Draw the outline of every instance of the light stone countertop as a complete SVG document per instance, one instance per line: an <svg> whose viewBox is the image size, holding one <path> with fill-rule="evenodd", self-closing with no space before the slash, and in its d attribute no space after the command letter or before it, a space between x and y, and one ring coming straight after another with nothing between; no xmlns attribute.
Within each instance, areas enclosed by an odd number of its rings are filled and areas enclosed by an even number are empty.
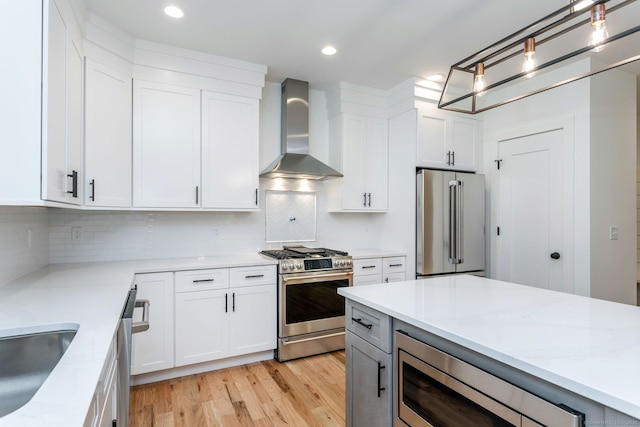
<svg viewBox="0 0 640 427"><path fill-rule="evenodd" d="M341 295L460 345L640 420L640 307L540 289L472 276L464 275L338 289Z"/></svg>
<svg viewBox="0 0 640 427"><path fill-rule="evenodd" d="M378 249L353 249L348 251L349 255L354 259L378 258L387 257L395 257L406 256L406 253L399 252L395 251L384 250Z"/></svg>
<svg viewBox="0 0 640 427"><path fill-rule="evenodd" d="M34 329L56 329L57 325L65 327L79 326L75 337L60 361L35 395L26 405L12 413L0 418L0 426L23 427L59 426L64 427L82 426L90 407L94 392L111 344L118 327L126 296L133 283L134 274L138 273L261 265L276 265L276 261L257 254L245 255L98 263L61 264L48 266L0 287L0 337L29 333Z"/></svg>

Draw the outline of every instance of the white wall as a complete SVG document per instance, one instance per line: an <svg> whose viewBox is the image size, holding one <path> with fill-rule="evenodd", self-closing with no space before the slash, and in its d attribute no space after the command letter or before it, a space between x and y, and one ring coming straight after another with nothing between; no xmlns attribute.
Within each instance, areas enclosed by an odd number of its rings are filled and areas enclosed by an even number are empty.
<svg viewBox="0 0 640 427"><path fill-rule="evenodd" d="M0 207L0 286L5 284L21 276L36 270L48 263L48 239L49 241L47 210L43 208L5 207ZM29 233L31 237L31 245L29 245Z"/></svg>
<svg viewBox="0 0 640 427"><path fill-rule="evenodd" d="M590 78L591 101L590 106L590 150L591 154L590 183L591 201L590 206L591 222L591 296L614 301L636 304L636 216L635 193L636 161L636 77L621 70L616 69ZM610 240L609 232L612 226L619 228L619 240Z"/></svg>

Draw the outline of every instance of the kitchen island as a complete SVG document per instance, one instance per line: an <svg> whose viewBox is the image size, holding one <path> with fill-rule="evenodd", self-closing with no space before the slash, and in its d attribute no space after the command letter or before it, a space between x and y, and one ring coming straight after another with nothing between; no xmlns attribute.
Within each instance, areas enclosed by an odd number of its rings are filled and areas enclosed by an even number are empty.
<svg viewBox="0 0 640 427"><path fill-rule="evenodd" d="M451 276L445 277L341 289L339 293L347 298L347 325L350 321L349 304L369 308L389 317L391 331L402 330L435 347L554 403L564 403L586 415L586 425L640 425L640 308L632 306L472 276ZM391 375L393 388L397 389L395 368ZM391 358L397 356L392 349Z"/></svg>

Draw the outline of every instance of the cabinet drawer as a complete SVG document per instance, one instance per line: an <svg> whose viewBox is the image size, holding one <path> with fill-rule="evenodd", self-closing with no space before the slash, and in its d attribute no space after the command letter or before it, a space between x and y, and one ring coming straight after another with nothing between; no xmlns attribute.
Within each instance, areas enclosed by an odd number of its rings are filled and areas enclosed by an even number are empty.
<svg viewBox="0 0 640 427"><path fill-rule="evenodd" d="M392 257L390 258L383 258L383 270L384 274L398 272L405 272L405 265L406 261L405 257Z"/></svg>
<svg viewBox="0 0 640 427"><path fill-rule="evenodd" d="M271 284L275 284L277 281L276 265L265 265L263 266L239 267L230 269L230 283L232 287L238 287Z"/></svg>
<svg viewBox="0 0 640 427"><path fill-rule="evenodd" d="M388 315L350 300L346 301L346 328L350 331L387 353L391 353L391 319Z"/></svg>
<svg viewBox="0 0 640 427"><path fill-rule="evenodd" d="M207 269L205 270L201 270L179 271L175 273L175 280L176 292L185 292L218 289L227 288L229 285L229 269Z"/></svg>
<svg viewBox="0 0 640 427"><path fill-rule="evenodd" d="M353 269L355 276L364 275L382 274L382 262L381 258L371 258L369 259L362 259L354 260L353 263L354 268Z"/></svg>
<svg viewBox="0 0 640 427"><path fill-rule="evenodd" d="M354 275L353 281L353 285L355 286L375 284L379 284L383 282L382 275L383 274L376 274L372 275L362 275L356 276Z"/></svg>

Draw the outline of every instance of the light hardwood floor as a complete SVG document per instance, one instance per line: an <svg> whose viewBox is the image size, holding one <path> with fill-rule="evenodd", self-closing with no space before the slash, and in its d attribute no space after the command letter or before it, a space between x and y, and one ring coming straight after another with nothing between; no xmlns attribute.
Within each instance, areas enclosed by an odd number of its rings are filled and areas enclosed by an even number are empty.
<svg viewBox="0 0 640 427"><path fill-rule="evenodd" d="M266 361L149 384L133 387L131 391L130 427L173 426L197 427L214 426L345 426L345 351L339 351L281 363L275 360Z"/></svg>

